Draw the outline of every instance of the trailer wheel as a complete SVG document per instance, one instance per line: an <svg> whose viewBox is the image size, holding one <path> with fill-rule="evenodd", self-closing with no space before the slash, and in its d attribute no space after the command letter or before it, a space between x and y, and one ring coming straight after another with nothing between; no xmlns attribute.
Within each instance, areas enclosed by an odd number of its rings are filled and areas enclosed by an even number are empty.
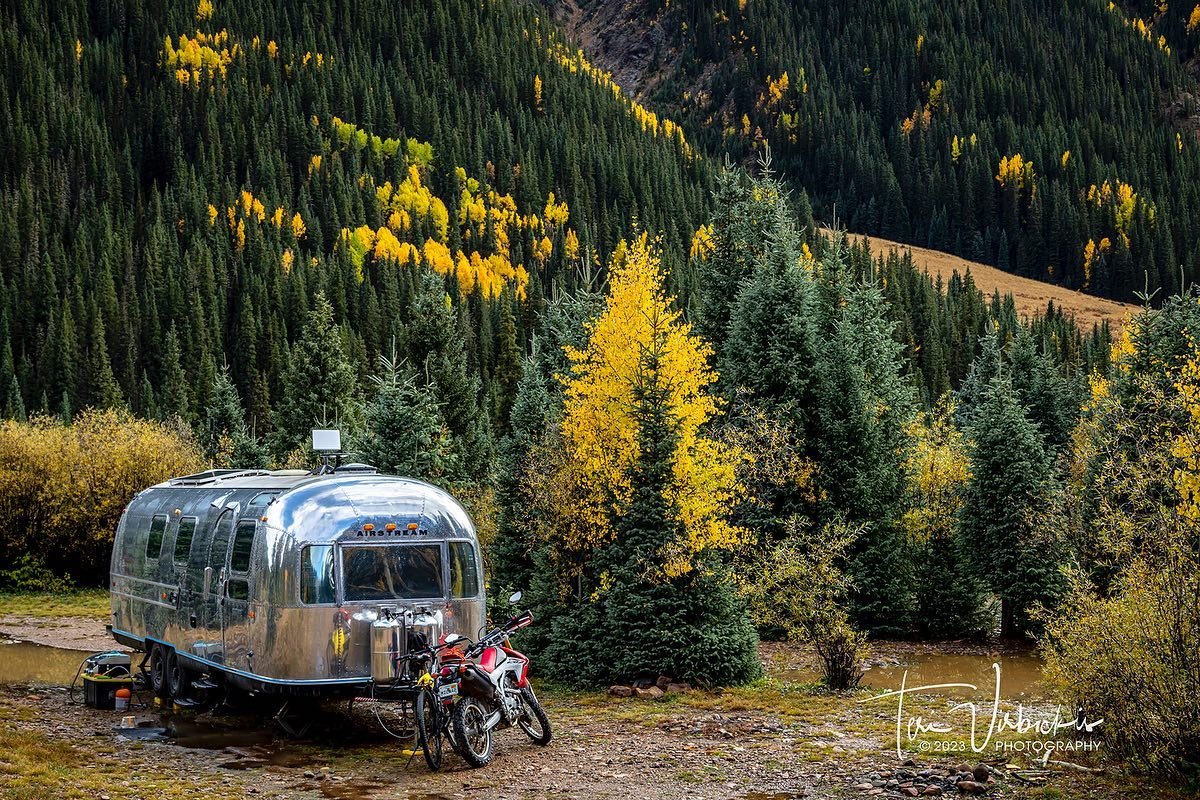
<svg viewBox="0 0 1200 800"><path fill-rule="evenodd" d="M170 697L174 699L186 698L190 693L193 676L175 650L170 649L166 658L166 676L167 692Z"/></svg>
<svg viewBox="0 0 1200 800"><path fill-rule="evenodd" d="M150 651L150 685L156 696L165 697L167 692L167 649L164 645L152 644Z"/></svg>

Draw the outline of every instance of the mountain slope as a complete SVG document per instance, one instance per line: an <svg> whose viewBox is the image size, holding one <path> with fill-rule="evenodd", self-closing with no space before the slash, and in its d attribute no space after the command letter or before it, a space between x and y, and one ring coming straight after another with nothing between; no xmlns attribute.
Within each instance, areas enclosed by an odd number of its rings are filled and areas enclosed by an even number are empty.
<svg viewBox="0 0 1200 800"><path fill-rule="evenodd" d="M852 230L949 251L1022 275L1127 300L1146 283L1172 290L1200 274L1200 143L1196 137L1197 86L1179 60L1200 38L1200 29L1187 29L1190 7L1129 9L1105 2L938 3L928 0L815 4L768 0L712 0L675 4L654 0L594 0L558 14L595 60L626 82L626 89L683 120L699 145L746 160L769 142L778 168L809 192L819 218L837 217Z"/></svg>
<svg viewBox="0 0 1200 800"><path fill-rule="evenodd" d="M1093 327L1107 323L1111 331L1118 332L1127 320L1138 311L1138 306L1111 300L1003 272L989 265L970 261L946 252L917 247L875 237L850 234L849 239L856 244L866 240L875 258L886 257L891 253L908 254L917 270L948 283L956 272L964 277L969 271L976 286L988 297L998 292L1001 297L1012 295L1017 313L1023 317L1032 318L1046 312L1048 302L1074 318L1077 323L1085 332Z"/></svg>
<svg viewBox="0 0 1200 800"><path fill-rule="evenodd" d="M610 249L636 222L663 235L668 254L682 254L710 201L710 169L668 124L617 93L573 53L533 9L502 0L442 0L402 2L322 0L299 7L214 0L159 3L145 0L23 0L0 11L0 271L0 393L6 412L74 409L123 401L140 413L157 414L160 402L190 418L203 404L223 358L263 432L294 342L318 291L328 294L361 377L374 371L376 356L403 342L415 265L429 265L459 286L456 309L484 390L494 367L502 306L515 307L517 344L523 344L543 296L574 285L581 263Z"/></svg>

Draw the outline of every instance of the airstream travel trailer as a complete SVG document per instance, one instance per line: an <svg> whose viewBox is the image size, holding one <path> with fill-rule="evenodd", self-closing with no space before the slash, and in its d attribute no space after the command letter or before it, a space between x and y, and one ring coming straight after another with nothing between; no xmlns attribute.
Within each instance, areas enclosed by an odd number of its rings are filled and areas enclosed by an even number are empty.
<svg viewBox="0 0 1200 800"><path fill-rule="evenodd" d="M486 621L482 565L474 527L464 508L443 490L417 480L381 475L362 465L349 465L322 472L214 470L171 480L140 492L125 510L116 533L110 571L113 636L120 642L146 653L151 681L161 694L182 697L201 674L250 691L312 695L353 694L394 667L396 654L417 636L429 640L446 631L474 635ZM390 651L372 661L372 638L391 642Z"/></svg>

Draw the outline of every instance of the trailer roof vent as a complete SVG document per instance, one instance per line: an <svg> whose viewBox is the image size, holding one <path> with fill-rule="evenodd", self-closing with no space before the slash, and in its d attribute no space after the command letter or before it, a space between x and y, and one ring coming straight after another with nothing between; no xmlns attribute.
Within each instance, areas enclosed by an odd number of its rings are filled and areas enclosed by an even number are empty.
<svg viewBox="0 0 1200 800"><path fill-rule="evenodd" d="M213 469L189 475L174 478L169 481L169 484L182 486L193 485L203 485L227 476L235 474L241 471L236 469Z"/></svg>
<svg viewBox="0 0 1200 800"><path fill-rule="evenodd" d="M350 464L341 465L332 470L336 474L374 474L378 473L378 469L372 465L361 463L348 463Z"/></svg>

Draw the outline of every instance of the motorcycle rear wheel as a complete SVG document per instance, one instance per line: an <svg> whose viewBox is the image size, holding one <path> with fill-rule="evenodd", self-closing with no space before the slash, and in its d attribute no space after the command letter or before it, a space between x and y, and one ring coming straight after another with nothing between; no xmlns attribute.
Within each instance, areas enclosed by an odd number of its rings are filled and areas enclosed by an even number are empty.
<svg viewBox="0 0 1200 800"><path fill-rule="evenodd" d="M493 754L493 742L492 731L487 728L488 713L480 702L473 698L465 698L455 705L452 712L452 726L460 755L473 767L482 767L491 762Z"/></svg>
<svg viewBox="0 0 1200 800"><path fill-rule="evenodd" d="M524 708L517 724L535 745L544 746L549 744L552 738L552 731L548 716L529 685L520 689Z"/></svg>

